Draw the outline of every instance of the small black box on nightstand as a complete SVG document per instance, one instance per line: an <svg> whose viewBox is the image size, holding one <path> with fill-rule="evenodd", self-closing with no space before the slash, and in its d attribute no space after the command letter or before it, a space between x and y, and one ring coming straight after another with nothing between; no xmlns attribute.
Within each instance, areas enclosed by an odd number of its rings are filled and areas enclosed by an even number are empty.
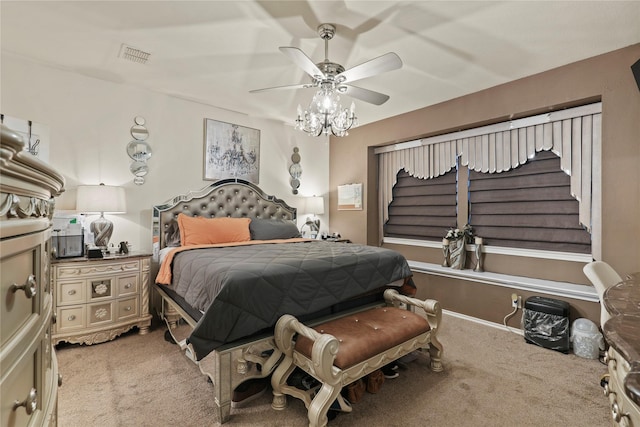
<svg viewBox="0 0 640 427"><path fill-rule="evenodd" d="M87 257L91 259L103 258L103 255L101 249L97 248L89 248L87 252Z"/></svg>

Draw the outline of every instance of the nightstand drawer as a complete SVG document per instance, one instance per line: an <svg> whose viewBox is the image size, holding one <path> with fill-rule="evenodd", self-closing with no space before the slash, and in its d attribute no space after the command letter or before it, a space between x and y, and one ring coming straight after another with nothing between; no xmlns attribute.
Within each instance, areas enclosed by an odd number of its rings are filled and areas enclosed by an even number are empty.
<svg viewBox="0 0 640 427"><path fill-rule="evenodd" d="M110 301L102 303L91 304L87 306L88 313L88 319L87 326L89 327L111 322L114 320L114 311L115 301Z"/></svg>
<svg viewBox="0 0 640 427"><path fill-rule="evenodd" d="M58 288L56 292L56 299L58 305L67 305L74 304L83 303L85 299L84 291L85 291L85 281L73 281L75 282L58 283Z"/></svg>
<svg viewBox="0 0 640 427"><path fill-rule="evenodd" d="M61 258L57 263L55 279L59 280L91 277L101 277L110 276L114 274L126 272L136 272L140 270L140 264L139 260L127 260L117 261L99 260L82 264L76 263L66 263Z"/></svg>
<svg viewBox="0 0 640 427"><path fill-rule="evenodd" d="M132 317L138 316L138 297L129 298L118 300L118 320L122 320L127 318Z"/></svg>
<svg viewBox="0 0 640 427"><path fill-rule="evenodd" d="M59 332L74 330L83 328L85 323L84 321L85 317L85 306L75 306L73 307L59 307L57 310L57 328Z"/></svg>
<svg viewBox="0 0 640 427"><path fill-rule="evenodd" d="M88 302L104 299L106 299L114 297L114 278L98 278L96 279L92 279L88 281Z"/></svg>
<svg viewBox="0 0 640 427"><path fill-rule="evenodd" d="M118 280L118 296L124 296L138 293L138 275L130 275L126 276L118 277L117 282Z"/></svg>

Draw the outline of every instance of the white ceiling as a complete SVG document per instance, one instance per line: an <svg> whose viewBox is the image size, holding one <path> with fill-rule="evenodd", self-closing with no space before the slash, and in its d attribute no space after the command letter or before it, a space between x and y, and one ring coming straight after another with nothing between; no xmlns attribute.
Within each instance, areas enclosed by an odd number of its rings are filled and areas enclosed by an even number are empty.
<svg viewBox="0 0 640 427"><path fill-rule="evenodd" d="M2 1L0 5L2 55L18 55L60 68L101 79L137 86L257 117L292 123L298 104L307 105L314 89L282 90L250 94L248 90L309 82L309 77L278 50L279 45L299 47L316 63L324 60L324 43L316 33L319 23L334 23L338 33L329 43L329 59L349 68L389 52L396 52L404 62L401 69L358 81L358 86L390 95L390 100L379 107L356 100L356 111L361 124L400 114L640 42L640 1L505 1L501 2L467 1L73 1ZM118 57L123 43L151 53L149 61L144 65L124 60ZM343 99L346 106L352 99Z"/></svg>

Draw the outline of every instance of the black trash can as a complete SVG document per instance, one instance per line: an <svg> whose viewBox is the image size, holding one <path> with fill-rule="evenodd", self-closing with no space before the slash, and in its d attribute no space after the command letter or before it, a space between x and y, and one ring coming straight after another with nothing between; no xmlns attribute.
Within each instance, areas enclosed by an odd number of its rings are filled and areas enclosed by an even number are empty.
<svg viewBox="0 0 640 427"><path fill-rule="evenodd" d="M525 342L568 354L570 347L569 304L565 301L539 296L531 296L525 302L522 320Z"/></svg>

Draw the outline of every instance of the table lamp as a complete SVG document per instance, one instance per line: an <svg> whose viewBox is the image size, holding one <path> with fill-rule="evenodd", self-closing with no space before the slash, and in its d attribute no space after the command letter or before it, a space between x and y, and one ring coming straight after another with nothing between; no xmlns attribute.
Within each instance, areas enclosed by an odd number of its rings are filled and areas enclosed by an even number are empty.
<svg viewBox="0 0 640 427"><path fill-rule="evenodd" d="M82 213L89 214L100 213L100 217L90 224L90 230L94 236L94 242L96 246L103 250L108 250L108 244L113 231L113 223L103 216L105 213L112 214L121 214L126 213L126 204L124 188L115 186L107 186L102 183L98 185L77 186L77 199L76 210Z"/></svg>
<svg viewBox="0 0 640 427"><path fill-rule="evenodd" d="M308 226L312 233L312 237L315 237L319 235L320 229L320 219L315 216L324 214L324 201L323 197L314 196L312 197L307 197L305 203L305 213L313 215L313 218L308 216L304 226ZM313 236L314 231L317 235Z"/></svg>

